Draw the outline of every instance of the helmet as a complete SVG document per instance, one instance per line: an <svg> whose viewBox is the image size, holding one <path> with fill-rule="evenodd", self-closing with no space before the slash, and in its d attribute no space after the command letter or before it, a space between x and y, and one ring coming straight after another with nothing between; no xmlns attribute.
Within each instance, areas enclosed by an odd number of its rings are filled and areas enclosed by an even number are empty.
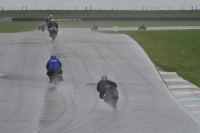
<svg viewBox="0 0 200 133"><path fill-rule="evenodd" d="M106 76L101 76L103 77L100 79L105 80L108 78Z"/></svg>
<svg viewBox="0 0 200 133"><path fill-rule="evenodd" d="M57 55L53 54L52 53L51 58L56 58L56 56Z"/></svg>
<svg viewBox="0 0 200 133"><path fill-rule="evenodd" d="M52 17L52 15L49 16Z"/></svg>

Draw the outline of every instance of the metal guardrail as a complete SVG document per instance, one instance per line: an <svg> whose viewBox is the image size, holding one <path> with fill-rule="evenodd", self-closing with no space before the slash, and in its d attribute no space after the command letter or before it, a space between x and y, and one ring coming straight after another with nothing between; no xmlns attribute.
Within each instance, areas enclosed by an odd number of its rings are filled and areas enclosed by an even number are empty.
<svg viewBox="0 0 200 133"><path fill-rule="evenodd" d="M0 23L8 22L12 22L12 18L11 17L9 18L0 18Z"/></svg>

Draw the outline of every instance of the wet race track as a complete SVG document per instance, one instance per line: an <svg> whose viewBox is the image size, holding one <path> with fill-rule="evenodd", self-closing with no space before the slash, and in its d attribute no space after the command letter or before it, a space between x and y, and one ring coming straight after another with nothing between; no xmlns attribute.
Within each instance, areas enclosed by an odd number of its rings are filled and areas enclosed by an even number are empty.
<svg viewBox="0 0 200 133"><path fill-rule="evenodd" d="M61 29L59 32L55 42L51 42L51 38L48 37L48 32L44 33L37 31L23 33L5 34L0 34L0 129L0 133L200 133L200 127L199 122L172 97L154 66L146 54L136 42L126 35L116 35L91 32L90 29ZM119 99L117 108L115 111L103 101L98 98L98 94L96 90L96 84L100 79L104 74L111 80L115 81L118 85ZM63 76L64 80L57 90L53 84L50 84L46 72L45 66L47 61L52 53L55 53L62 63L64 72Z"/></svg>

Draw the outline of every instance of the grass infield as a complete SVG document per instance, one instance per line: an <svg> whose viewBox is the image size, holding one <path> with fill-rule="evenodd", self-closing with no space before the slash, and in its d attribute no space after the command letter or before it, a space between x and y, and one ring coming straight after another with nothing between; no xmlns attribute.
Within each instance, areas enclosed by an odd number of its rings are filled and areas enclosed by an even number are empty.
<svg viewBox="0 0 200 133"><path fill-rule="evenodd" d="M148 27L155 26L200 26L200 22L198 21L58 21L59 28L91 28L92 24L93 26L96 22L100 28L103 27L109 27L113 28L113 26L124 27L138 27L143 24L144 24ZM43 22L10 22L6 23L0 23L0 33L7 33L18 32L31 31L37 29L40 23L45 23Z"/></svg>
<svg viewBox="0 0 200 133"><path fill-rule="evenodd" d="M200 87L200 51L200 30L169 30L165 31L119 31L114 33L120 34L126 34L133 38L138 42L148 55L155 65L160 67L161 68L166 71L175 72L177 72L180 76L189 81ZM106 32L108 33L112 33L114 32Z"/></svg>

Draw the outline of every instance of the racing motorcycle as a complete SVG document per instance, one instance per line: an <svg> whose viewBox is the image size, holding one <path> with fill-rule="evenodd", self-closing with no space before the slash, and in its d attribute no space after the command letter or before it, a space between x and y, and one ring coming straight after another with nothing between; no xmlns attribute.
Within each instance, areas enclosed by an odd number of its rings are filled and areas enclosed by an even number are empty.
<svg viewBox="0 0 200 133"><path fill-rule="evenodd" d="M52 82L55 84L56 88L58 87L61 81L63 81L62 76L60 71L62 70L56 69L54 70L52 70L51 75Z"/></svg>
<svg viewBox="0 0 200 133"><path fill-rule="evenodd" d="M106 85L106 91L104 97L103 97L105 102L109 104L113 109L116 109L117 105L116 105L118 101L119 96L118 95L117 87L112 85L108 85L107 87Z"/></svg>
<svg viewBox="0 0 200 133"><path fill-rule="evenodd" d="M46 31L45 30L45 26L42 26L41 29L42 32Z"/></svg>
<svg viewBox="0 0 200 133"><path fill-rule="evenodd" d="M43 33L45 30L45 24L40 24L38 28L38 32L40 29Z"/></svg>
<svg viewBox="0 0 200 133"><path fill-rule="evenodd" d="M95 25L91 27L91 31L97 31L98 30L98 26L96 25Z"/></svg>
<svg viewBox="0 0 200 133"><path fill-rule="evenodd" d="M148 28L144 25L143 25L139 27L138 26L138 30L146 30Z"/></svg>
<svg viewBox="0 0 200 133"><path fill-rule="evenodd" d="M50 30L49 28L50 36L51 38L52 36L52 41L54 41L57 35L58 31L58 29L54 27L53 26Z"/></svg>

